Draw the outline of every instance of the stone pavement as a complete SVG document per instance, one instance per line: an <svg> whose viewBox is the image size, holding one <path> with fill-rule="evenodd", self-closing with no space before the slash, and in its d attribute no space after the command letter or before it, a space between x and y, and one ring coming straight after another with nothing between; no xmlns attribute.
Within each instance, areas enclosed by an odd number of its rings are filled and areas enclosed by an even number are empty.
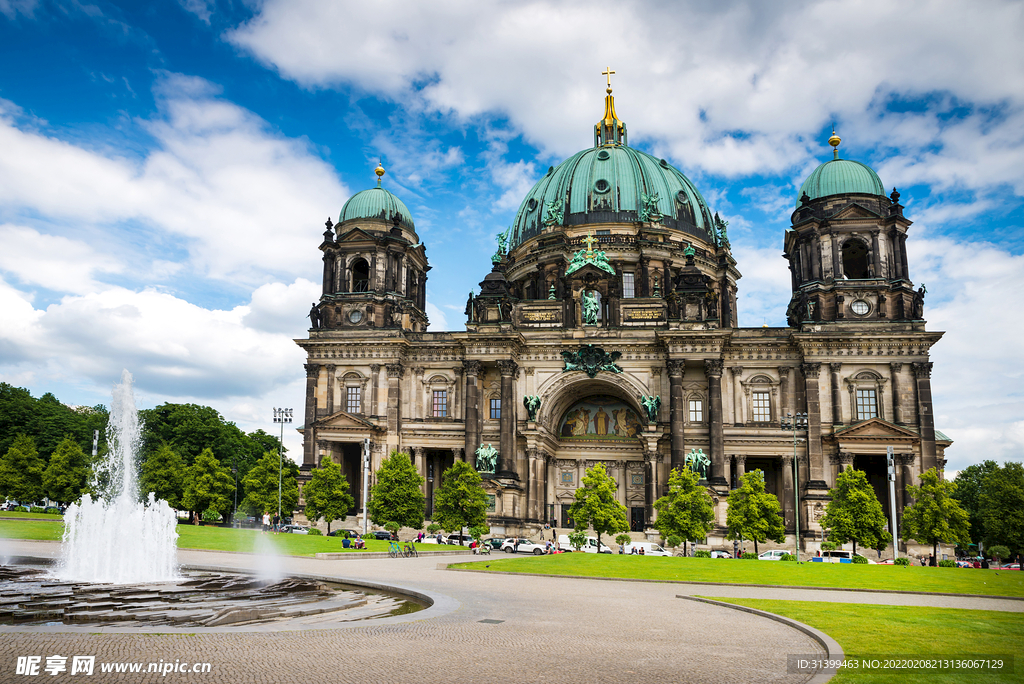
<svg viewBox="0 0 1024 684"><path fill-rule="evenodd" d="M95 676L86 682L380 682L587 682L803 682L807 676L786 674L786 653L824 654L817 642L789 626L722 607L676 599L680 585L583 580L443 571L435 558L356 561L336 561L296 558L281 559L287 571L411 587L440 598L434 610L320 630L231 632L193 631L177 634L43 631L5 632L0 640L0 683L34 681L15 674L16 656L85 655L96 655L96 662L142 662L144 672ZM253 556L185 550L179 556L181 563L252 570ZM145 673L147 665L160 662L212 663L209 674ZM5 553L41 556L56 554L56 543L5 542ZM63 673L45 681L61 681L70 675Z"/></svg>

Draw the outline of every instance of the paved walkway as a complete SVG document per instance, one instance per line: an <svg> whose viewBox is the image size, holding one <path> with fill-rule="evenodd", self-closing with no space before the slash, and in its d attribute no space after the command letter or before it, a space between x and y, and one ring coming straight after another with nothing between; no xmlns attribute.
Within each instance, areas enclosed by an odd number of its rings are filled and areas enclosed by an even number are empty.
<svg viewBox="0 0 1024 684"><path fill-rule="evenodd" d="M677 682L803 682L807 676L786 674L786 654L824 654L816 641L788 626L734 610L675 598L677 594L840 601L981 608L1020 609L1021 602L945 597L608 581L445 571L437 567L453 558L384 559L332 561L289 557L280 560L286 571L408 587L436 597L435 607L416 614L314 630L225 632L191 630L188 634L97 633L97 628L78 633L37 629L20 633L6 632L0 639L0 682L32 681L13 676L17 655L95 655L97 662L211 662L211 674L121 674L94 681L129 682L469 682ZM249 555L183 550L179 555L181 563L252 570L259 559ZM56 555L56 543L7 541L3 553L40 556Z"/></svg>

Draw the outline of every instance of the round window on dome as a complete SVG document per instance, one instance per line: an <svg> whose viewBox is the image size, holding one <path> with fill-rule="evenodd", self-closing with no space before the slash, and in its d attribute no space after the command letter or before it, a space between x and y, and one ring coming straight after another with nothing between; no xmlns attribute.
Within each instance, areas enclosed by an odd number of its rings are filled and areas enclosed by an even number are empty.
<svg viewBox="0 0 1024 684"><path fill-rule="evenodd" d="M862 316L867 314L870 310L870 306L868 302L862 299L854 300L851 305L851 309L854 314Z"/></svg>
<svg viewBox="0 0 1024 684"><path fill-rule="evenodd" d="M537 205L538 204L536 199L532 198L528 201L527 206L529 211L532 211L536 209Z"/></svg>
<svg viewBox="0 0 1024 684"><path fill-rule="evenodd" d="M354 310L349 313L348 317L351 324L359 324L363 317L362 311L358 310Z"/></svg>
<svg viewBox="0 0 1024 684"><path fill-rule="evenodd" d="M682 204L689 204L689 199L685 191L681 190L677 193L677 201Z"/></svg>
<svg viewBox="0 0 1024 684"><path fill-rule="evenodd" d="M601 193L605 193L609 191L610 185L607 180L600 179L595 182L594 188L596 192Z"/></svg>
<svg viewBox="0 0 1024 684"><path fill-rule="evenodd" d="M668 162L664 159L660 159L659 161L660 165L664 168L669 168L670 166Z"/></svg>
<svg viewBox="0 0 1024 684"><path fill-rule="evenodd" d="M610 153L606 150L600 150L597 154L597 159L601 161L607 161L610 157Z"/></svg>

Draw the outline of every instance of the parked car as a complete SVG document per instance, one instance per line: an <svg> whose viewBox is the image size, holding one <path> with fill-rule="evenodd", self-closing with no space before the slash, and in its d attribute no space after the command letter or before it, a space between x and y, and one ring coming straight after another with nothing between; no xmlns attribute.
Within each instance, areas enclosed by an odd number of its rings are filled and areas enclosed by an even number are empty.
<svg viewBox="0 0 1024 684"><path fill-rule="evenodd" d="M643 555L658 556L671 556L672 554L656 543L650 542L638 542L634 541L626 544L623 549L624 554L631 555L635 553L639 555L643 549Z"/></svg>
<svg viewBox="0 0 1024 684"><path fill-rule="evenodd" d="M776 549L763 552L758 556L758 560L768 560L773 561L780 560L783 556L788 554L788 551L784 550L780 550Z"/></svg>
<svg viewBox="0 0 1024 684"><path fill-rule="evenodd" d="M483 544L488 545L495 550L500 550L503 544L507 539L503 537L493 537L491 538L481 540Z"/></svg>
<svg viewBox="0 0 1024 684"><path fill-rule="evenodd" d="M309 528L301 525L290 524L281 526L281 532L295 534L302 534L304 535L309 534Z"/></svg>
<svg viewBox="0 0 1024 684"><path fill-rule="evenodd" d="M528 553L536 555L543 555L545 552L545 544L539 543L524 539L520 539L516 545L516 539L507 539L501 544L500 549L506 553Z"/></svg>
<svg viewBox="0 0 1024 684"><path fill-rule="evenodd" d="M853 563L852 559L854 554L850 551L844 550L835 550L831 551L823 551L820 556L814 557L810 559L814 562L847 563ZM857 554L866 560L868 564L877 564L877 562Z"/></svg>
<svg viewBox="0 0 1024 684"><path fill-rule="evenodd" d="M596 537L587 537L583 544L579 550L586 553L600 553L611 554L613 551L602 542L599 549ZM558 540L559 547L563 550L570 551L575 551L574 546L570 543L568 535L559 535Z"/></svg>
<svg viewBox="0 0 1024 684"><path fill-rule="evenodd" d="M368 532L368 536L372 536L379 540L392 541L396 541L398 540L397 536L386 530L377 530Z"/></svg>
<svg viewBox="0 0 1024 684"><path fill-rule="evenodd" d="M1013 570L1020 571L1020 564L1016 563L1010 563L1012 564L1003 565L998 569L1007 570Z"/></svg>
<svg viewBox="0 0 1024 684"><path fill-rule="evenodd" d="M471 535L467 534L454 533L449 535L444 542L449 545L459 545L468 546L473 539Z"/></svg>
<svg viewBox="0 0 1024 684"><path fill-rule="evenodd" d="M711 558L733 558L732 554L728 552L724 551L717 550L713 550L709 553L711 553Z"/></svg>

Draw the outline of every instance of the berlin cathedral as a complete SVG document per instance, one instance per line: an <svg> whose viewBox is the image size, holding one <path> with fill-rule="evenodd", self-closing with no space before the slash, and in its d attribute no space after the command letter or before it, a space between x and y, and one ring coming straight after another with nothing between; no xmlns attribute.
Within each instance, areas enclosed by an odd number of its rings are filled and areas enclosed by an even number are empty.
<svg viewBox="0 0 1024 684"><path fill-rule="evenodd" d="M737 306L738 262L733 258L726 225L686 176L668 162L631 147L608 86L603 117L594 125L594 145L549 168L523 200L490 265L480 263L481 283L466 303L464 331L429 332L425 310L428 257L407 206L380 183L352 196L322 236L322 296L311 310L308 338L295 340L307 353L301 482L326 457L340 464L361 511L363 443L370 444L371 475L392 450L406 451L425 481L428 520L443 471L460 459L480 470L489 499L489 524L494 534L529 536L547 524L568 528L568 509L587 469L601 462L613 478L633 532L649 531L657 516L652 503L666 492L671 468L698 468L715 505L715 526L706 541L713 547L724 544L727 496L745 472L757 469L782 506L790 547L798 533L803 549L820 539L820 522L838 473L849 465L866 472L887 515L890 511L888 448L894 455L897 512L906 504L905 487L930 467L942 470L950 440L933 426L929 351L943 334L925 329L923 288L913 289L906 248L909 226L895 188L888 196L877 174L865 164L839 157L840 137L832 135L833 157L813 170L795 196L790 228L781 237L793 284L786 327L739 328Z"/></svg>

